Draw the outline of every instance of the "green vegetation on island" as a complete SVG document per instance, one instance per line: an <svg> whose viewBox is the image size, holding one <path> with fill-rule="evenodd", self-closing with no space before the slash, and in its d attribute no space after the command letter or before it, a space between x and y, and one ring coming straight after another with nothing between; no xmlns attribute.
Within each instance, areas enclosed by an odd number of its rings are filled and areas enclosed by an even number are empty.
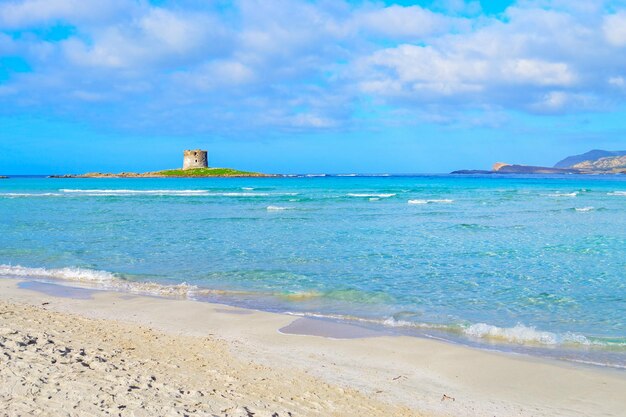
<svg viewBox="0 0 626 417"><path fill-rule="evenodd" d="M159 171L154 174L159 174L165 177L232 177L269 176L266 174L237 170L229 168L209 168L197 168L182 170L184 169L175 169Z"/></svg>
<svg viewBox="0 0 626 417"><path fill-rule="evenodd" d="M93 172L77 175L72 174L64 175L53 175L49 178L192 178L225 177L269 177L273 175L254 172L236 170L229 168L208 168L177 169L173 169L141 173L130 172L112 173Z"/></svg>

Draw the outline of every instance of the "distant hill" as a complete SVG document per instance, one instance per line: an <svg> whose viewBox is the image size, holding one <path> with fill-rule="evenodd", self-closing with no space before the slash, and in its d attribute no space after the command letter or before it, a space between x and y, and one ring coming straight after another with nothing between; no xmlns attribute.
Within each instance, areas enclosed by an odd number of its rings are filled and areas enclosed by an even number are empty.
<svg viewBox="0 0 626 417"><path fill-rule="evenodd" d="M538 166L516 165L501 164L496 170L494 167L494 172L502 174L566 174L581 173L576 169L558 168L542 167Z"/></svg>
<svg viewBox="0 0 626 417"><path fill-rule="evenodd" d="M491 171L473 170L462 170L451 172L454 174L464 174L468 175L475 174L581 174L626 174L626 151L615 151L593 150L586 153L579 155L570 156L560 161L552 167L531 166L527 165L511 164L500 162L496 162L493 166Z"/></svg>
<svg viewBox="0 0 626 417"><path fill-rule="evenodd" d="M602 158L613 157L617 157L626 155L626 151L617 151L595 150L590 151L579 155L570 156L558 162L554 166L554 168L572 168L576 165L588 161L596 161Z"/></svg>

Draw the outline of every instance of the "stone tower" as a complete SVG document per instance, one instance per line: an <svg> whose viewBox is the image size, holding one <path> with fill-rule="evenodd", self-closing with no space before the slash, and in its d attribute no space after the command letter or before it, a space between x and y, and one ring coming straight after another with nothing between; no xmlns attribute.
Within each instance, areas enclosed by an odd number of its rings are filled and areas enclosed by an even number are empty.
<svg viewBox="0 0 626 417"><path fill-rule="evenodd" d="M208 162L207 151L198 149L194 150L185 150L184 153L183 170L199 168L208 168Z"/></svg>

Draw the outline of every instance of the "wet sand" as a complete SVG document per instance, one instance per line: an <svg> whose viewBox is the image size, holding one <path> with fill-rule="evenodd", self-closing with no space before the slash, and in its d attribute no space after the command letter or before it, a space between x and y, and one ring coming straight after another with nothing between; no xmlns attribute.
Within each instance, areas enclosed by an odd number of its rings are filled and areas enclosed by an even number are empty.
<svg viewBox="0 0 626 417"><path fill-rule="evenodd" d="M626 407L626 371L574 365L558 361L484 351L434 340L388 335L353 326L197 302L96 291L77 298L70 290L57 290L48 285L19 285L20 280L0 279L0 415L123 415L316 416L320 415L353 416L409 416L622 416Z"/></svg>

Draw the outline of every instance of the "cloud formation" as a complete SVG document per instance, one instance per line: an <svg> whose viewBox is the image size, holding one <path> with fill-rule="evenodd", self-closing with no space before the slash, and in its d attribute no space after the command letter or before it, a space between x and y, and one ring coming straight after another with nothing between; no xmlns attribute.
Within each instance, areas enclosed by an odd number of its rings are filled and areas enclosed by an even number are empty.
<svg viewBox="0 0 626 417"><path fill-rule="evenodd" d="M272 129L292 130L345 129L355 123L355 113L363 107L413 113L433 122L441 113L458 114L467 111L517 111L532 114L569 113L610 110L626 101L626 10L622 1L547 1L519 0L498 17L482 14L477 2L436 2L440 7L401 6L370 2L271 0L240 0L233 2L164 1L156 5L144 0L11 0L0 3L0 103L3 114L45 109L58 115L72 115L123 128L158 131L191 132Z"/></svg>

